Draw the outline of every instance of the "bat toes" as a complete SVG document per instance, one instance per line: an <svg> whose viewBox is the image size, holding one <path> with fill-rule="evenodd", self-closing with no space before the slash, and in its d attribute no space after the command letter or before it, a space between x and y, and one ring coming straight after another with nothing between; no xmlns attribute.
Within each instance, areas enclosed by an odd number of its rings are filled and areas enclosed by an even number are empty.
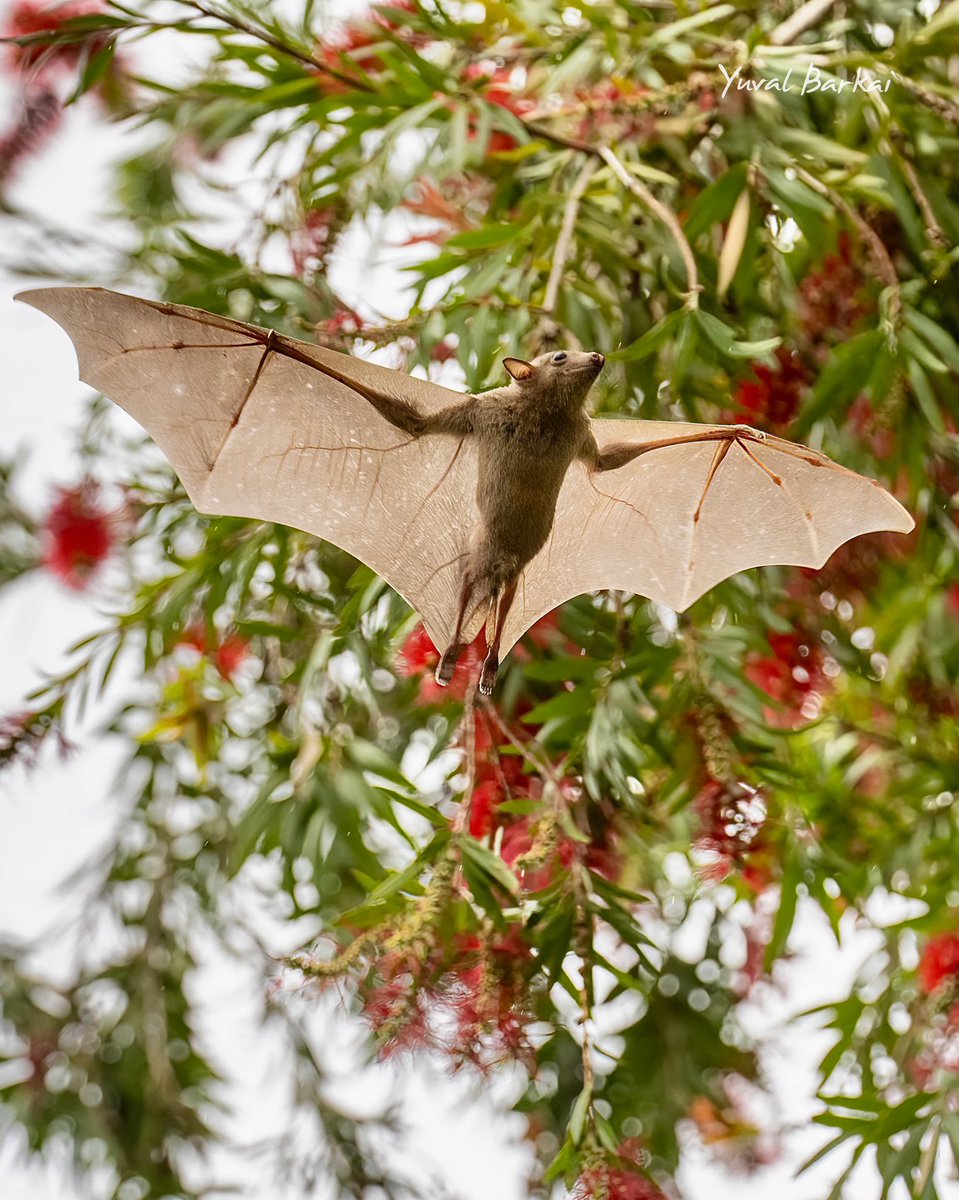
<svg viewBox="0 0 959 1200"><path fill-rule="evenodd" d="M499 666L499 660L497 656L490 654L484 661L479 683L479 689L482 694L487 696L492 694L496 682Z"/></svg>
<svg viewBox="0 0 959 1200"><path fill-rule="evenodd" d="M767 439L767 433L766 432L744 424L739 424L732 427L739 433L760 442L765 442Z"/></svg>
<svg viewBox="0 0 959 1200"><path fill-rule="evenodd" d="M447 649L437 666L435 674L435 682L441 686L447 686L452 680L462 648L462 644L456 643Z"/></svg>

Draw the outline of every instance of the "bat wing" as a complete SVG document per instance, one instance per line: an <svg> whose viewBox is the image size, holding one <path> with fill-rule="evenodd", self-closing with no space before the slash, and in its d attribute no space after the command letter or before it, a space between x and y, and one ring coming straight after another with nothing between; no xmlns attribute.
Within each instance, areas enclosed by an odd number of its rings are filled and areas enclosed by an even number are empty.
<svg viewBox="0 0 959 1200"><path fill-rule="evenodd" d="M592 475L582 462L573 462L561 489L551 538L526 570L504 630L504 652L541 616L575 594L611 588L643 595L681 612L721 580L748 568L775 564L820 567L842 543L858 535L881 530L908 532L915 524L904 508L880 485L837 464L820 453L776 437L716 440L731 427L616 419L591 421L598 445L649 443L686 437L702 438L653 449L618 469Z"/></svg>
<svg viewBox="0 0 959 1200"><path fill-rule="evenodd" d="M81 378L121 406L148 431L173 465L198 511L278 522L316 534L356 556L382 576L420 613L434 642L443 647L450 639L459 561L475 520L475 451L470 440L440 434L414 440L387 422L365 398L374 393L407 401L426 414L462 400L462 395L399 372L193 308L149 301L96 288L51 288L26 291L17 297L53 318L66 330L76 348Z"/></svg>

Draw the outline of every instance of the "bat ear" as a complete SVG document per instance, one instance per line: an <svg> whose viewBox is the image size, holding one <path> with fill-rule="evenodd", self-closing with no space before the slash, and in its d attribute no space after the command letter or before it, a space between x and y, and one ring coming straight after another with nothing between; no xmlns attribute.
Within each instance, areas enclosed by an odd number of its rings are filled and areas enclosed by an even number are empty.
<svg viewBox="0 0 959 1200"><path fill-rule="evenodd" d="M503 364L508 373L514 380L521 381L526 381L534 377L536 373L536 369L530 362L516 358L508 357L503 360Z"/></svg>

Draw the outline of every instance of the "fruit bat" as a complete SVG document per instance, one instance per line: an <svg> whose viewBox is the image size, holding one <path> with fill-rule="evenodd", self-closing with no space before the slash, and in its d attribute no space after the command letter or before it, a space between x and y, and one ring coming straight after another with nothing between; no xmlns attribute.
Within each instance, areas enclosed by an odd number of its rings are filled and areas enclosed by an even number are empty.
<svg viewBox="0 0 959 1200"><path fill-rule="evenodd" d="M837 464L819 452L748 427L588 417L583 404L605 361L601 353L555 351L528 361L506 358L509 385L467 397L407 374L195 308L145 300L97 288L44 288L17 296L64 327L77 351L81 378L119 404L148 431L172 463L198 511L283 523L313 533L341 547L373 568L417 610L441 656L436 678L448 684L463 649L486 623L488 651L479 680L483 693L492 691L500 659L538 618L573 595L610 588L638 593L681 612L718 582L746 568L777 563L818 567L847 539L876 530L910 531L914 520L879 484Z"/></svg>

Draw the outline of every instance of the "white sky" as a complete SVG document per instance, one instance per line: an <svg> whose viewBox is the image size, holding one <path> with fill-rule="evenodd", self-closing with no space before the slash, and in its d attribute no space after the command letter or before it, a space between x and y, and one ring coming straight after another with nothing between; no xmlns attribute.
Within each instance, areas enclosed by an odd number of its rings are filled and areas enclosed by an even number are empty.
<svg viewBox="0 0 959 1200"><path fill-rule="evenodd" d="M38 937L77 899L59 885L105 842L123 812L122 791L114 787L118 750L91 731L80 753L66 763L50 760L31 773L16 768L0 776L0 936ZM477 1086L465 1078L447 1081L433 1068L407 1067L352 1078L347 1092L359 1105L395 1086L413 1130L405 1153L413 1164L428 1158L451 1191L465 1200L521 1200L528 1155L515 1140L523 1121L497 1116L483 1090L515 1095L516 1077ZM48 502L52 485L77 479L70 438L81 414L84 389L77 383L74 355L64 334L36 311L11 303L12 294L25 282L0 278L0 353L5 368L0 399L0 451L29 453L21 498L39 513ZM204 1041L227 1078L238 1112L228 1131L239 1144L284 1129L285 1107L276 1064L277 1045L255 1028L257 973L223 954L214 954L194 986ZM790 1031L766 1057L766 1069L784 1121L796 1127L783 1160L754 1178L732 1178L695 1151L678 1180L688 1200L820 1200L844 1163L831 1159L798 1181L791 1178L795 1165L825 1140L819 1128L809 1126L815 1064L828 1043L808 1022ZM98 625L96 593L79 598L42 573L0 593L0 641L4 654L0 685L0 714L16 711L42 674L62 664L62 648ZM69 112L66 127L49 150L23 171L14 198L76 229L106 229L97 217L104 204L109 163L127 143L123 135L93 123L82 106ZM777 970L778 991L765 990L747 1017L756 1032L779 1029L789 1015L843 994L875 942L845 923L845 948L838 950L818 915L805 909L792 945L797 957ZM0 1192L5 1200L71 1200L84 1194L59 1171L15 1164L10 1144L0 1148ZM217 1179L238 1185L240 1197L282 1199L283 1193L238 1150L227 1150L215 1156ZM321 1011L316 1019L334 1060L347 1064L355 1034L341 1017ZM41 939L35 958L38 970L56 979L64 969L62 946ZM848 1192L849 1200L875 1200L877 1180L863 1171ZM389 269L376 276L375 296L396 295L397 275ZM9 112L9 93L0 93L0 113ZM367 264L353 276L369 285ZM959 1196L959 1188L944 1183L943 1194Z"/></svg>

